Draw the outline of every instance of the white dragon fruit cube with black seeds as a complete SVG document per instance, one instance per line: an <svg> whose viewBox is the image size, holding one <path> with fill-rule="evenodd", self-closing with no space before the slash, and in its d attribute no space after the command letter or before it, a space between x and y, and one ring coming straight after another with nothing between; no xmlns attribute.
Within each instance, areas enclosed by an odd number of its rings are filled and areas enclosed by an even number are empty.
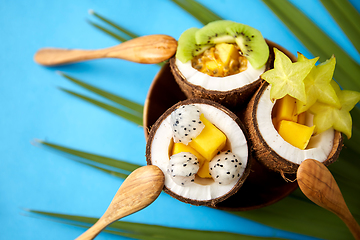
<svg viewBox="0 0 360 240"><path fill-rule="evenodd" d="M199 168L199 163L197 157L191 153L187 152L182 152L171 156L169 162L167 169L168 174L170 175L174 182L181 186L187 186L193 182L194 182L196 173L198 172Z"/></svg>
<svg viewBox="0 0 360 240"><path fill-rule="evenodd" d="M171 125L173 133L173 138L175 143L182 143L186 145L194 138L198 136L201 132L205 126L200 120L200 111L197 106L193 105L184 105L171 113Z"/></svg>
<svg viewBox="0 0 360 240"><path fill-rule="evenodd" d="M236 155L229 151L225 151L227 152L221 152L216 155L210 162L209 167L209 171L214 181L220 184L229 184L234 181L236 181L241 177L243 172L245 168L245 162Z"/></svg>

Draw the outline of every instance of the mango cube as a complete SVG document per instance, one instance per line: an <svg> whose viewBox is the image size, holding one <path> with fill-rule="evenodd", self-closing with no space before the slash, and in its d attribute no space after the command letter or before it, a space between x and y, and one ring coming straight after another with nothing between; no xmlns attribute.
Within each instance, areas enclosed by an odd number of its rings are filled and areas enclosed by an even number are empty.
<svg viewBox="0 0 360 240"><path fill-rule="evenodd" d="M197 173L198 176L202 178L212 178L211 174L210 176L209 167L209 163L211 162L207 161L204 161L203 165L201 166L200 167Z"/></svg>
<svg viewBox="0 0 360 240"><path fill-rule="evenodd" d="M170 155L174 155L181 152L189 152L193 154L198 158L201 167L206 160L206 159L193 148L188 145L186 145L182 143L174 143L172 150L172 154Z"/></svg>
<svg viewBox="0 0 360 240"><path fill-rule="evenodd" d="M302 150L304 150L307 146L314 131L315 126L310 127L295 122L284 120L282 120L279 125L278 133L281 135L283 139L292 145Z"/></svg>
<svg viewBox="0 0 360 240"><path fill-rule="evenodd" d="M273 116L276 117L277 121L279 122L283 120L285 120L297 122L296 103L296 99L288 95L286 95L286 96L276 101L273 111Z"/></svg>
<svg viewBox="0 0 360 240"><path fill-rule="evenodd" d="M239 58L239 54L234 45L233 44L225 43L220 43L215 46L215 48L217 51L219 57L223 64L227 66L229 63L231 59L237 59Z"/></svg>
<svg viewBox="0 0 360 240"><path fill-rule="evenodd" d="M300 124L301 124L305 125L306 123L306 112L302 112L304 113L300 113L298 116L298 121L296 121Z"/></svg>
<svg viewBox="0 0 360 240"><path fill-rule="evenodd" d="M202 155L206 160L210 161L217 153L219 151L225 147L226 143L226 137L224 133L223 133L215 126L209 121L205 118L203 114L200 115L200 119L204 124L205 126L201 133L188 144L189 145Z"/></svg>

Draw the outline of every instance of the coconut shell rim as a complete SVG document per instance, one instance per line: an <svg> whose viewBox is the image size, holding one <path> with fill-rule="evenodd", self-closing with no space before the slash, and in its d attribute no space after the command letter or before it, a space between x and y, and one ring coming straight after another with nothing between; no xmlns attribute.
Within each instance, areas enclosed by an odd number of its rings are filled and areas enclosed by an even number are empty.
<svg viewBox="0 0 360 240"><path fill-rule="evenodd" d="M251 100L245 114L246 116L246 121L248 129L253 129L253 134L249 134L252 147L252 152L255 156L257 160L272 170L282 173L291 174L295 174L300 164L295 163L288 160L284 158L275 152L267 143L261 134L256 119L256 114L259 101L262 95L269 84L265 80ZM326 160L322 162L325 166L327 166L336 161L340 154L343 144L343 138L341 132L335 131L333 142L333 146ZM272 158L267 157L265 158L261 157L256 153L258 148L266 148L266 155ZM275 166L279 166L280 164L280 169ZM256 133L256 137L252 135Z"/></svg>
<svg viewBox="0 0 360 240"><path fill-rule="evenodd" d="M168 109L160 116L152 127L149 133L146 146L146 157L147 165L152 165L151 158L151 152L152 140L155 134L157 129L165 118L171 114L176 108L182 105L191 104L195 103L198 104L207 104L221 110L231 117L238 125L242 131L245 137L247 142L248 154L247 165L242 175L237 182L231 189L230 191L223 195L219 197L213 199L207 200L197 200L186 198L173 192L164 185L163 191L176 199L181 201L187 203L198 206L202 205L207 206L216 207L216 204L225 200L236 193L241 187L245 181L250 172L251 168L251 158L249 157L251 153L248 138L247 131L244 131L245 127L238 117L232 112L228 109L222 105L216 102L206 99L194 98L192 99L188 99L178 102Z"/></svg>

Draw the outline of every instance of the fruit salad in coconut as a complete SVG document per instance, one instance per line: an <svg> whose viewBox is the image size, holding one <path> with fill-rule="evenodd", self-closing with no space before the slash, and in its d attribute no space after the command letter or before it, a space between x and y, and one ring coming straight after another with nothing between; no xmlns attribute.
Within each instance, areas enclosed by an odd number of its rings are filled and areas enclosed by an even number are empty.
<svg viewBox="0 0 360 240"><path fill-rule="evenodd" d="M295 173L299 165L306 159L314 159L328 165L336 160L342 147L342 132L349 138L351 137L351 117L349 112L360 99L360 93L354 91L342 90L332 78L335 67L335 56L320 64L316 65L318 58L310 59L305 58L302 54L298 54L297 62L293 62L281 51L274 49L275 57L274 68L265 72L261 76L265 81L251 100L247 107L245 115L245 121L256 159L272 170L282 173Z"/></svg>
<svg viewBox="0 0 360 240"><path fill-rule="evenodd" d="M175 57L170 60L170 65L176 81L187 97L192 98L204 98L216 101L228 107L237 106L244 103L254 93L261 83L260 76L271 65L269 46L259 31L247 25L226 20L220 20L209 23L201 29L195 28L191 28L182 33L178 41L178 46Z"/></svg>
<svg viewBox="0 0 360 240"><path fill-rule="evenodd" d="M158 166L164 173L165 177L164 191L181 201L197 205L215 206L215 204L226 199L238 191L249 173L250 165L248 161L249 151L246 137L241 123L238 117L220 104L206 99L190 99L178 103L171 107L159 118L151 129L147 142L146 151L147 163Z"/></svg>

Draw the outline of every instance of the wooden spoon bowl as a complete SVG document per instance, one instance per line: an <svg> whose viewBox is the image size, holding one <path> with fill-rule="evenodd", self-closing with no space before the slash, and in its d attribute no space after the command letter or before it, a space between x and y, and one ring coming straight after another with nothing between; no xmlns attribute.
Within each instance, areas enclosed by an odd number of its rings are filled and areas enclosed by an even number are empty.
<svg viewBox="0 0 360 240"><path fill-rule="evenodd" d="M360 228L358 224L352 215L347 206L340 190L334 178L331 173L326 166L318 161L311 159L307 159L301 163L298 169L297 174L297 178L298 184L303 193L312 201L318 205L336 214L347 226L355 238L356 239L360 239Z"/></svg>

